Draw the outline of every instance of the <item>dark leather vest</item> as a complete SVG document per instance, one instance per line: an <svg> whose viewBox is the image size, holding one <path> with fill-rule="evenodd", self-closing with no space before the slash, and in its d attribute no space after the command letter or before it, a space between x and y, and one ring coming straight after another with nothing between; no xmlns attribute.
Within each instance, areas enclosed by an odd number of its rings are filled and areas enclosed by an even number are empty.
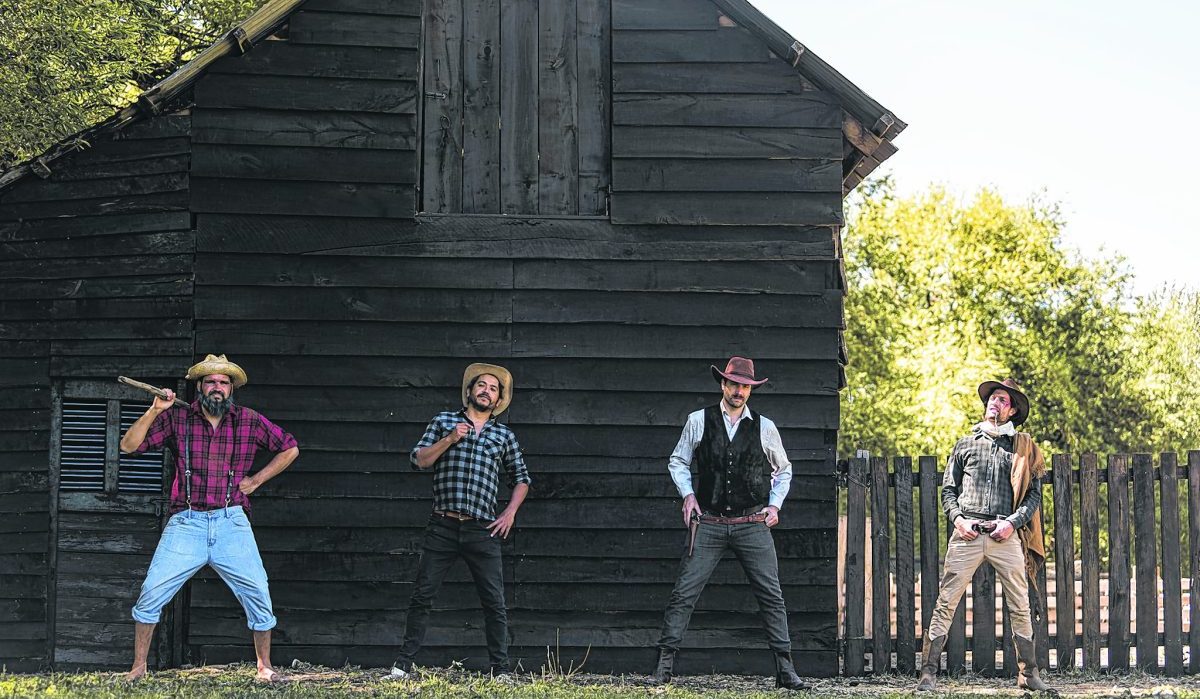
<svg viewBox="0 0 1200 699"><path fill-rule="evenodd" d="M772 468L763 450L760 431L761 413L741 422L731 443L728 437L720 404L704 409L704 434L693 454L693 478L698 505L704 512L719 515L734 513L738 515L751 508L760 508L769 502Z"/></svg>

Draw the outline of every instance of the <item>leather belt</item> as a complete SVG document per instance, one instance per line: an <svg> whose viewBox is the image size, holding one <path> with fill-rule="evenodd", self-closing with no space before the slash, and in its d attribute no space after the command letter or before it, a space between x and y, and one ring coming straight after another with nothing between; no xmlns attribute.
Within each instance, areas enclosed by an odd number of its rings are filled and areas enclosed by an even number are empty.
<svg viewBox="0 0 1200 699"><path fill-rule="evenodd" d="M703 523L723 525L735 525L751 523L762 523L766 521L767 514L760 512L755 514L733 517L725 517L705 514L699 515L699 522Z"/></svg>
<svg viewBox="0 0 1200 699"><path fill-rule="evenodd" d="M724 517L705 514L693 514L689 522L688 557L692 556L694 552L694 546L699 526L701 523L721 525L736 525L752 523L765 523L767 515L764 511L756 514L733 517Z"/></svg>
<svg viewBox="0 0 1200 699"><path fill-rule="evenodd" d="M984 521L994 521L1004 519L1006 519L1008 515L993 514L982 514L963 511L961 515L968 518Z"/></svg>
<svg viewBox="0 0 1200 699"><path fill-rule="evenodd" d="M465 521L469 521L475 519L474 517L453 511L442 511L434 510L432 514L462 522Z"/></svg>

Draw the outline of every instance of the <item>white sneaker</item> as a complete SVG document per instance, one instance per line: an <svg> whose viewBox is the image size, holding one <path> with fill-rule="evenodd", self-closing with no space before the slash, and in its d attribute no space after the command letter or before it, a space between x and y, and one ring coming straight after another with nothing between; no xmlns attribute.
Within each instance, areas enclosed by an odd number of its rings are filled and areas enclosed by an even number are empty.
<svg viewBox="0 0 1200 699"><path fill-rule="evenodd" d="M395 666L392 666L389 674L384 679L400 680L409 678L410 673Z"/></svg>

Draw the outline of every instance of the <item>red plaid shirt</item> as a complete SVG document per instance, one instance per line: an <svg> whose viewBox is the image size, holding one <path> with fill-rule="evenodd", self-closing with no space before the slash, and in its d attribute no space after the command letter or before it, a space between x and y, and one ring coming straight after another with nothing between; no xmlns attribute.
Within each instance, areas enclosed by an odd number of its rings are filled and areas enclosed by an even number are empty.
<svg viewBox="0 0 1200 699"><path fill-rule="evenodd" d="M197 398L187 409L176 407L160 413L150 425L146 438L135 451L159 450L166 446L176 454L176 476L173 483L170 504L171 514L188 508L185 480L185 466L191 464L191 508L198 510L210 510L225 507L228 492L230 506L241 505L249 514L250 500L236 487L252 466L257 449L263 448L276 453L298 446L295 438L257 412L244 406L234 405L214 430L202 412ZM186 441L189 450L186 460L179 457Z"/></svg>

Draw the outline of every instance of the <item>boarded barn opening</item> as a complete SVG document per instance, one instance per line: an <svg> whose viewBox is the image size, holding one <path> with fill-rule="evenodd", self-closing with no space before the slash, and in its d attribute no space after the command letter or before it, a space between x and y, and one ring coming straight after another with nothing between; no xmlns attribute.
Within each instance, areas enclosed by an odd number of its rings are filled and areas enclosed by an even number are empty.
<svg viewBox="0 0 1200 699"><path fill-rule="evenodd" d="M423 88L423 166L421 211L432 213L559 215L606 215L609 182L610 44L610 0L430 0L425 13Z"/></svg>

